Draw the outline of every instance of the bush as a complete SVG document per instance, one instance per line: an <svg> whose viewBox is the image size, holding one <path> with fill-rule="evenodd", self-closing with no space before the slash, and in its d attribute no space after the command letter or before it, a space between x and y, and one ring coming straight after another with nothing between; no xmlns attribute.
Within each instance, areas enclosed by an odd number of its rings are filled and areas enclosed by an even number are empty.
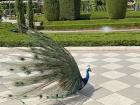
<svg viewBox="0 0 140 105"><path fill-rule="evenodd" d="M106 0L106 4L109 17L109 18L114 19L121 19L125 18L126 15L127 3L128 0Z"/></svg>
<svg viewBox="0 0 140 105"><path fill-rule="evenodd" d="M94 0L94 5L95 3L94 10L95 11L105 11L106 9L106 4L105 0Z"/></svg>
<svg viewBox="0 0 140 105"><path fill-rule="evenodd" d="M24 33L25 22L25 18L24 14L25 10L24 12L23 1L21 0L16 0L15 3L16 12L17 18L17 20L18 24L17 22L18 30L18 31L22 33L23 31Z"/></svg>
<svg viewBox="0 0 140 105"><path fill-rule="evenodd" d="M1 20L3 8L1 3L0 5L0 18Z"/></svg>
<svg viewBox="0 0 140 105"><path fill-rule="evenodd" d="M59 12L60 14L59 9L59 0L44 0L44 6L45 16L48 21L55 21L59 20Z"/></svg>
<svg viewBox="0 0 140 105"><path fill-rule="evenodd" d="M2 17L2 15L1 10L0 12L0 21Z"/></svg>
<svg viewBox="0 0 140 105"><path fill-rule="evenodd" d="M114 32L112 33L64 33L50 34L49 36L53 39L58 43L63 46L139 46L140 44L140 38L139 34L140 34L139 32Z"/></svg>
<svg viewBox="0 0 140 105"><path fill-rule="evenodd" d="M33 7L32 0L28 0L27 8L27 12L28 24L29 28L33 29L34 27L34 16Z"/></svg>
<svg viewBox="0 0 140 105"><path fill-rule="evenodd" d="M80 17L80 0L59 0L60 8L60 19L63 20L72 20L76 19Z"/></svg>

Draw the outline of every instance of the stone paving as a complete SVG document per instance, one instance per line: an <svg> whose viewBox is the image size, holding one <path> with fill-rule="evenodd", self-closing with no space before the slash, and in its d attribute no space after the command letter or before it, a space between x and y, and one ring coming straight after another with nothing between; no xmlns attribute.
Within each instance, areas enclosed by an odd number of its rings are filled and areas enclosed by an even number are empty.
<svg viewBox="0 0 140 105"><path fill-rule="evenodd" d="M71 51L71 53L74 57L77 62L81 72L81 73L83 77L85 73L85 69L87 65L90 65L94 67L94 71L91 75L90 82L89 80L90 85L88 84L85 88L85 94L91 94L87 100L80 105L88 105L140 105L140 52L132 51ZM9 55L24 55L29 56L31 55L26 53L26 54L19 50L0 50L0 62L5 62L5 61L9 62L13 62L14 58L10 56L9 58ZM1 99L0 97L0 105L22 105L20 101L16 100L11 100L7 101L6 99ZM7 94L12 93L11 92L5 84L1 81L0 82L0 96L3 96ZM11 74L10 72L3 69L3 68L7 68L2 65L0 65L0 77L3 76L12 76L16 74ZM67 103L66 105L77 105L75 104L71 104ZM51 105L47 103L43 104L40 105ZM60 103L56 105L64 105ZM36 101L35 100L33 105L35 105ZM31 105L31 103L27 104ZM92 88L92 89L89 88L93 87Z"/></svg>

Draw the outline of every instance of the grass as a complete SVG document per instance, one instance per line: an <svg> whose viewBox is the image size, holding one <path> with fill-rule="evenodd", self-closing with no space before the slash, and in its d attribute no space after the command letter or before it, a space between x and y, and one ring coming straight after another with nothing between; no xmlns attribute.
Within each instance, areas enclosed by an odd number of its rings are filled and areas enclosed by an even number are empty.
<svg viewBox="0 0 140 105"><path fill-rule="evenodd" d="M140 28L140 11L129 11L128 10L127 15L125 19L112 20L108 19L107 13L105 12L96 12L94 13L90 16L91 20L82 20L66 21L45 21L47 20L43 17L45 16L38 16L35 18L37 22L38 21L42 21L44 25L44 29L57 30L66 30L83 29L97 29L102 27L103 26L109 26L113 28L133 28L131 27L136 28ZM82 16L83 19L89 18L89 14L85 14L85 18L83 14Z"/></svg>
<svg viewBox="0 0 140 105"><path fill-rule="evenodd" d="M116 32L108 33L98 32L96 33L55 33L57 34L52 33L48 35L50 37L58 43L63 46L122 46L120 45L127 46L140 46L140 32ZM15 28L15 26L11 24L5 23L0 23L0 46L3 47L21 47L26 46L24 47L33 46L32 40L30 36L26 34L17 33L9 31L14 28Z"/></svg>
<svg viewBox="0 0 140 105"><path fill-rule="evenodd" d="M56 41L63 46L122 46L120 45L127 46L136 46L140 45L140 33L138 32L130 32L132 33L125 32L121 32L105 33L101 33L97 32L99 33L66 33L52 34L48 35Z"/></svg>
<svg viewBox="0 0 140 105"><path fill-rule="evenodd" d="M19 33L11 32L10 30L15 28L15 25L14 25L7 23L0 23L0 46L3 47L9 47L16 46L14 47L18 46L16 47L21 46L30 46L31 45L30 38L28 35Z"/></svg>

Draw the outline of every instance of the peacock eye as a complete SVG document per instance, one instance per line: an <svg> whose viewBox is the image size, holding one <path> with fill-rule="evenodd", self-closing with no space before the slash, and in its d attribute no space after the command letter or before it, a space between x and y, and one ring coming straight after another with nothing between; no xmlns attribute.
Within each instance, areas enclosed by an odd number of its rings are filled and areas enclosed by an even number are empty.
<svg viewBox="0 0 140 105"><path fill-rule="evenodd" d="M24 86L24 83L22 82L15 82L15 86Z"/></svg>
<svg viewBox="0 0 140 105"><path fill-rule="evenodd" d="M25 61L25 58L21 57L20 59L21 61Z"/></svg>
<svg viewBox="0 0 140 105"><path fill-rule="evenodd" d="M47 99L49 99L49 96L46 96Z"/></svg>
<svg viewBox="0 0 140 105"><path fill-rule="evenodd" d="M40 70L40 73L44 73L44 70Z"/></svg>
<svg viewBox="0 0 140 105"><path fill-rule="evenodd" d="M34 55L34 58L37 59L39 58L38 55Z"/></svg>
<svg viewBox="0 0 140 105"><path fill-rule="evenodd" d="M56 96L57 99L59 97L57 93Z"/></svg>
<svg viewBox="0 0 140 105"><path fill-rule="evenodd" d="M43 98L43 95L39 95L40 99Z"/></svg>
<svg viewBox="0 0 140 105"><path fill-rule="evenodd" d="M39 81L36 79L32 81L35 83L37 83Z"/></svg>
<svg viewBox="0 0 140 105"><path fill-rule="evenodd" d="M24 72L26 73L24 74L30 75L31 73L32 72L28 70Z"/></svg>
<svg viewBox="0 0 140 105"><path fill-rule="evenodd" d="M27 70L27 67L23 66L22 69L23 70Z"/></svg>
<svg viewBox="0 0 140 105"><path fill-rule="evenodd" d="M13 95L11 94L9 94L8 97L13 97Z"/></svg>
<svg viewBox="0 0 140 105"><path fill-rule="evenodd" d="M27 95L22 96L25 98L27 98Z"/></svg>
<svg viewBox="0 0 140 105"><path fill-rule="evenodd" d="M13 71L15 70L11 68L8 70Z"/></svg>

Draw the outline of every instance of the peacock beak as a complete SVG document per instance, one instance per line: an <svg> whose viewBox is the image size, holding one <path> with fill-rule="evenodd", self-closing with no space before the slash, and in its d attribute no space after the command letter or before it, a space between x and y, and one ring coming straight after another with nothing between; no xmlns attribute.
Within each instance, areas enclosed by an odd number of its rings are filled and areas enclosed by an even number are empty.
<svg viewBox="0 0 140 105"><path fill-rule="evenodd" d="M88 65L88 70L91 72L93 72L93 64L91 68L91 65Z"/></svg>

